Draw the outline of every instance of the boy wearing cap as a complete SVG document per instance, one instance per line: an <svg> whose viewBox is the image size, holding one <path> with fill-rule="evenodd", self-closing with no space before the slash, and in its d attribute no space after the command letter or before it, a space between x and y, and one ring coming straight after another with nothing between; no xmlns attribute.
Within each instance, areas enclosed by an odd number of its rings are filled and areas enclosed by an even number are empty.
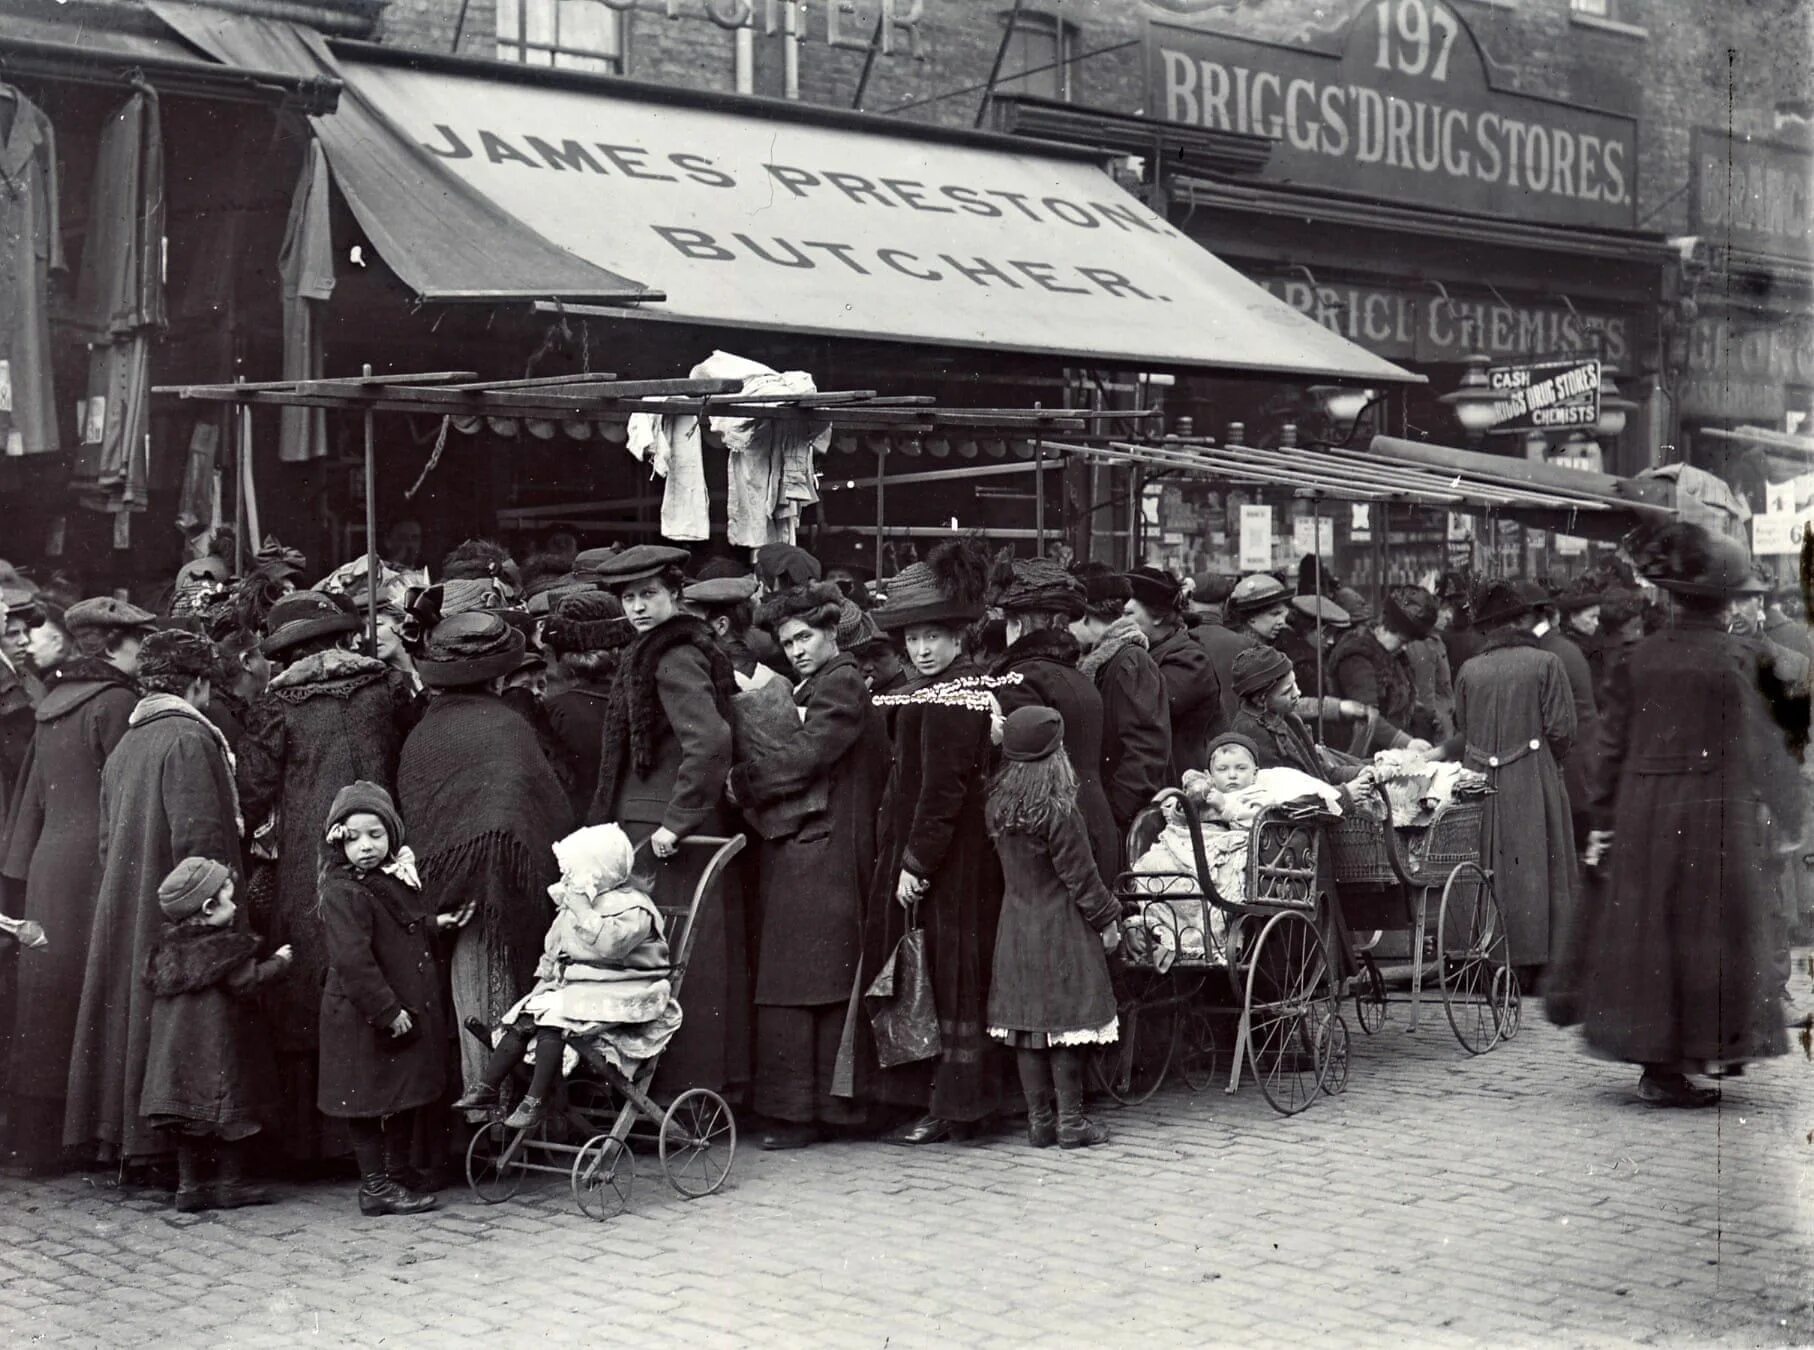
<svg viewBox="0 0 1814 1350"><path fill-rule="evenodd" d="M267 1096L264 1068L269 1058L252 992L288 971L292 954L287 944L259 962L257 936L235 927L234 881L225 865L210 858L186 857L158 885L157 898L165 926L147 961L143 978L154 998L140 1110L148 1125L165 1131L175 1144L180 1174L174 1203L179 1213L266 1203L269 1194L244 1180L243 1142L259 1130Z"/></svg>

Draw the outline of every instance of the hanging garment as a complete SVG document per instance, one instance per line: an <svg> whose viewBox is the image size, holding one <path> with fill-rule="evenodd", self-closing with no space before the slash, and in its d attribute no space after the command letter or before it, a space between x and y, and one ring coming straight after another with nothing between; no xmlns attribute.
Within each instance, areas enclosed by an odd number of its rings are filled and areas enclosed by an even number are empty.
<svg viewBox="0 0 1814 1350"><path fill-rule="evenodd" d="M54 135L49 119L16 88L0 83L0 155L0 445L9 456L52 452L60 449L52 371L48 301L48 274L65 270L59 235L58 185Z"/></svg>
<svg viewBox="0 0 1814 1350"><path fill-rule="evenodd" d="M704 471L699 419L690 415L664 417L656 414L635 414L628 420L626 448L634 457L648 463L654 476L666 478L661 514L660 533L672 541L701 541L710 538L709 498Z"/></svg>
<svg viewBox="0 0 1814 1350"><path fill-rule="evenodd" d="M773 542L792 542L802 506L819 501L812 457L828 450L832 431L829 422L806 415L780 418L727 417L710 419L710 428L724 440L728 451L727 539L731 544L754 547ZM693 378L742 379L741 396L755 398L797 397L818 392L812 376L804 371L777 372L761 364L721 351L716 351L690 371Z"/></svg>
<svg viewBox="0 0 1814 1350"><path fill-rule="evenodd" d="M282 372L284 379L317 379L323 374L322 308L331 297L335 283L330 221L329 171L319 140L310 140L291 206L278 262L283 284L283 337ZM283 408L280 417L279 460L297 462L327 457L328 450L324 409Z"/></svg>

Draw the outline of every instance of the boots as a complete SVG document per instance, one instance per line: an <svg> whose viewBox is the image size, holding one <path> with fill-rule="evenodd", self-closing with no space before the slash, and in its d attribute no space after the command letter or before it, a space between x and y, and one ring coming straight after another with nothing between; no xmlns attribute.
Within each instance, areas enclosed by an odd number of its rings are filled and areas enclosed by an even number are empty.
<svg viewBox="0 0 1814 1350"><path fill-rule="evenodd" d="M1057 1111L1057 1144L1064 1149L1082 1148L1106 1143L1110 1136L1107 1128L1090 1120L1083 1112L1083 1064L1081 1051L1066 1048L1048 1051L1056 1093Z"/></svg>
<svg viewBox="0 0 1814 1350"><path fill-rule="evenodd" d="M1048 1060L1049 1051L1023 1050L1016 1051L1016 1063L1027 1108L1027 1131L1029 1144L1036 1148L1046 1148L1058 1143L1058 1123L1052 1073Z"/></svg>
<svg viewBox="0 0 1814 1350"><path fill-rule="evenodd" d="M175 1208L180 1213L196 1213L215 1207L215 1198L209 1175L212 1149L209 1142L200 1138L180 1138L177 1143L178 1181L174 1199Z"/></svg>
<svg viewBox="0 0 1814 1350"><path fill-rule="evenodd" d="M368 1217L418 1214L435 1209L438 1204L436 1197L411 1190L397 1179L406 1169L410 1147L410 1113L386 1120L382 1128L381 1167L366 1171L368 1160L364 1152L361 1157L363 1175L359 1195L359 1207L362 1215Z"/></svg>
<svg viewBox="0 0 1814 1350"><path fill-rule="evenodd" d="M214 1203L217 1208L229 1209L270 1203L271 1197L266 1188L248 1182L245 1178L244 1147L237 1141L221 1143L219 1151L219 1161L214 1190Z"/></svg>

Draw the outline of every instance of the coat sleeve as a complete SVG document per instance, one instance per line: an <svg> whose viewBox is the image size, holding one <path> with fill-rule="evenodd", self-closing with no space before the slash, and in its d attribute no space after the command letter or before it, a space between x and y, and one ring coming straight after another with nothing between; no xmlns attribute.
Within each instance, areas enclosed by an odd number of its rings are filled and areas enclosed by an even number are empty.
<svg viewBox="0 0 1814 1350"><path fill-rule="evenodd" d="M714 702L706 659L696 651L683 646L663 654L656 671L657 694L680 746L680 762L662 826L682 838L699 828L720 802L732 758L732 730Z"/></svg>
<svg viewBox="0 0 1814 1350"><path fill-rule="evenodd" d="M389 1026L403 1007L381 969L373 948L374 906L355 884L337 876L324 882L320 895L320 910L326 941L328 965L356 1010L370 1025L381 1028Z"/></svg>
<svg viewBox="0 0 1814 1350"><path fill-rule="evenodd" d="M1182 634L1169 645L1159 671L1166 687L1171 717L1175 719L1188 719L1200 709L1207 707L1219 710L1222 702L1220 682L1208 652L1187 633Z"/></svg>
<svg viewBox="0 0 1814 1350"><path fill-rule="evenodd" d="M919 791L902 861L903 869L923 879L941 868L958 827L960 817L969 789L987 773L987 736L981 732L981 714L964 709L928 703L920 720L922 772Z"/></svg>
<svg viewBox="0 0 1814 1350"><path fill-rule="evenodd" d="M254 992L260 987L282 976L289 968L289 963L273 958L258 962L248 958L227 975L225 982L228 991L237 996L243 996Z"/></svg>
<svg viewBox="0 0 1814 1350"><path fill-rule="evenodd" d="M1605 830L1613 827L1618 790L1629 742L1631 698L1629 662L1621 659L1610 666L1603 688L1604 698L1598 712L1596 735L1596 751L1587 767L1592 828Z"/></svg>
<svg viewBox="0 0 1814 1350"><path fill-rule="evenodd" d="M1074 808L1066 818L1052 822L1048 831L1048 848L1055 872L1090 927L1099 931L1120 918L1119 906L1102 881L1089 845L1087 827L1080 811Z"/></svg>
<svg viewBox="0 0 1814 1350"><path fill-rule="evenodd" d="M1148 658L1140 660L1118 660L1111 663L1103 693L1105 707L1113 701L1117 709L1114 719L1117 743L1110 747L1104 788L1117 823L1124 828L1165 785L1171 755L1170 706L1165 684L1153 662Z"/></svg>
<svg viewBox="0 0 1814 1350"><path fill-rule="evenodd" d="M562 929L561 954L570 960L584 962L620 962L655 934L653 922L646 904L613 902L604 910L569 908L556 928Z"/></svg>
<svg viewBox="0 0 1814 1350"><path fill-rule="evenodd" d="M237 782L242 811L249 826L255 828L269 818L281 800L287 744L286 728L281 704L274 699L262 698L252 706L237 752Z"/></svg>
<svg viewBox="0 0 1814 1350"><path fill-rule="evenodd" d="M12 800L3 862L0 866L0 875L11 881L22 881L27 878L32 856L45 823L44 786L37 739L35 735L27 748L26 756Z"/></svg>
<svg viewBox="0 0 1814 1350"><path fill-rule="evenodd" d="M739 802L762 806L801 793L815 780L826 777L862 735L870 700L860 674L852 667L841 667L814 684L798 734L777 750L731 769L730 781Z"/></svg>
<svg viewBox="0 0 1814 1350"><path fill-rule="evenodd" d="M1574 694L1561 658L1552 656L1545 666L1542 687L1541 713L1543 721L1543 735L1555 759L1559 762L1565 760L1576 735L1578 726Z"/></svg>
<svg viewBox="0 0 1814 1350"><path fill-rule="evenodd" d="M224 774L224 766L217 763L221 753L211 739L186 734L175 742L165 756L161 777L162 801L170 833L171 856L178 860L192 856L208 858L235 866L238 860L237 829L231 799L223 797L216 775L217 767Z"/></svg>

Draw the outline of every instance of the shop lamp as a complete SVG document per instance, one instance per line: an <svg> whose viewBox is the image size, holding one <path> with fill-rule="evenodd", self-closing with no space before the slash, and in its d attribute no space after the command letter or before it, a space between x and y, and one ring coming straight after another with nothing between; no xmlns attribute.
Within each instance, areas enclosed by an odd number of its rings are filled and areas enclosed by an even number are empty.
<svg viewBox="0 0 1814 1350"><path fill-rule="evenodd" d="M1374 391L1368 388L1337 385L1314 385L1307 391L1319 401L1330 419L1337 424L1352 423L1358 419L1366 407L1373 400Z"/></svg>
<svg viewBox="0 0 1814 1350"><path fill-rule="evenodd" d="M1440 396L1439 401L1451 408L1465 432L1472 436L1484 435L1495 423L1498 398L1491 388L1486 374L1492 358L1482 353L1465 357L1466 368L1459 387L1450 393Z"/></svg>
<svg viewBox="0 0 1814 1350"><path fill-rule="evenodd" d="M1544 463L1549 457L1549 439L1542 431L1534 429L1526 433L1522 443L1525 461Z"/></svg>
<svg viewBox="0 0 1814 1350"><path fill-rule="evenodd" d="M1637 403L1622 396L1616 383L1617 367L1604 363L1601 367L1600 400L1600 414L1595 426L1596 433L1603 438L1616 438L1624 431L1629 413L1637 407Z"/></svg>

